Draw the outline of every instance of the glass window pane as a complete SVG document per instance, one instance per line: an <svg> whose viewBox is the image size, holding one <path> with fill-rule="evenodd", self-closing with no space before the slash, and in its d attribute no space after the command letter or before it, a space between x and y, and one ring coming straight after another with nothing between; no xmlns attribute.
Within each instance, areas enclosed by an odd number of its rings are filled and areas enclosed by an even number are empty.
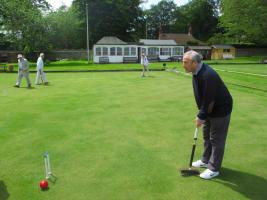
<svg viewBox="0 0 267 200"><path fill-rule="evenodd" d="M144 48L142 48L142 54L146 54L144 55L148 54L146 53L146 49Z"/></svg>
<svg viewBox="0 0 267 200"><path fill-rule="evenodd" d="M136 48L132 47L131 48L131 55L134 56L136 55Z"/></svg>
<svg viewBox="0 0 267 200"><path fill-rule="evenodd" d="M110 50L110 55L112 56L116 55L116 48L115 47L111 47Z"/></svg>
<svg viewBox="0 0 267 200"><path fill-rule="evenodd" d="M183 48L181 47L177 47L173 48L173 55L183 55Z"/></svg>
<svg viewBox="0 0 267 200"><path fill-rule="evenodd" d="M96 56L101 56L101 47L97 47L96 50Z"/></svg>
<svg viewBox="0 0 267 200"><path fill-rule="evenodd" d="M107 47L103 47L103 56L107 56L108 54L108 48Z"/></svg>
<svg viewBox="0 0 267 200"><path fill-rule="evenodd" d="M159 55L159 48L153 47L149 47L148 50L148 55Z"/></svg>
<svg viewBox="0 0 267 200"><path fill-rule="evenodd" d="M117 55L122 55L122 48L121 47L117 47Z"/></svg>
<svg viewBox="0 0 267 200"><path fill-rule="evenodd" d="M160 55L171 55L171 48L161 48L160 51Z"/></svg>
<svg viewBox="0 0 267 200"><path fill-rule="evenodd" d="M130 51L129 47L125 47L124 50L124 54L125 56L129 56L130 55L129 52L130 54L129 50Z"/></svg>

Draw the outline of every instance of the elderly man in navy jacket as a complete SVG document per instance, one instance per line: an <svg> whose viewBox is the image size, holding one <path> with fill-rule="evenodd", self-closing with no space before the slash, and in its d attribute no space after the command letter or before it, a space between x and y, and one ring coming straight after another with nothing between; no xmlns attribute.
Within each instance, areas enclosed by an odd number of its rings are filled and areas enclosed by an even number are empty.
<svg viewBox="0 0 267 200"><path fill-rule="evenodd" d="M203 167L208 168L200 174L200 177L204 179L211 179L219 175L224 153L224 149L229 125L233 101L231 96L227 88L216 71L206 64L202 63L202 56L198 53L194 51L187 51L183 57L183 66L186 72L192 73L192 80L195 99L199 110L195 120L196 126L199 127L203 126L204 151L201 159L192 163L192 166L197 167Z"/></svg>

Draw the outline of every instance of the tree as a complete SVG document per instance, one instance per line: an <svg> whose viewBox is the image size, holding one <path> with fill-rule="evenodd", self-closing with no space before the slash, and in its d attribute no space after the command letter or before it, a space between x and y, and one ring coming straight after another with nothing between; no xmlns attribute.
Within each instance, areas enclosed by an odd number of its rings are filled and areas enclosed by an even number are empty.
<svg viewBox="0 0 267 200"><path fill-rule="evenodd" d="M52 44L52 48L57 49L77 49L83 47L82 39L81 41L82 35L81 36L82 31L82 22L79 18L77 13L74 9L76 8L72 7L68 8L64 6L62 6L56 11L49 13L45 18L49 26L49 40Z"/></svg>
<svg viewBox="0 0 267 200"><path fill-rule="evenodd" d="M140 14L140 10L139 5L141 1L139 0L104 0L100 1L90 0L73 0L73 6L78 10L80 18L83 22L83 40L86 47L86 2L88 5L89 20L89 25L90 45L95 43L104 36L117 36L121 39L126 41L133 40L133 34L136 30L137 27L136 20Z"/></svg>
<svg viewBox="0 0 267 200"><path fill-rule="evenodd" d="M13 0L5 1L1 0L0 5L0 20L4 28L3 29L9 33L5 36L18 50L22 50L26 53L33 51L40 50L44 50L49 48L48 41L46 37L48 31L47 29L47 25L43 18L42 14L42 10L45 10L49 8L48 3L44 0Z"/></svg>
<svg viewBox="0 0 267 200"><path fill-rule="evenodd" d="M226 29L226 33L224 34L228 39L228 43L248 43L263 44L267 44L267 34L266 36L267 29L267 25L266 21L267 17L267 0L252 0L254 1L246 0L223 0L221 3L221 7L222 15L220 18L221 25Z"/></svg>
<svg viewBox="0 0 267 200"><path fill-rule="evenodd" d="M191 27L192 35L198 39L201 40L205 41L209 39L216 31L217 26L218 22L218 8L217 6L219 1L217 0L216 1L212 0L191 0L189 3L179 8L176 15L177 20L175 24L178 30L186 31L187 32L189 28L190 27Z"/></svg>
<svg viewBox="0 0 267 200"><path fill-rule="evenodd" d="M159 32L163 32L167 33L171 31L172 27L175 22L175 14L177 7L173 1L174 0L162 0L156 5L152 5L151 9L146 11L147 19L148 32L149 38L158 38Z"/></svg>

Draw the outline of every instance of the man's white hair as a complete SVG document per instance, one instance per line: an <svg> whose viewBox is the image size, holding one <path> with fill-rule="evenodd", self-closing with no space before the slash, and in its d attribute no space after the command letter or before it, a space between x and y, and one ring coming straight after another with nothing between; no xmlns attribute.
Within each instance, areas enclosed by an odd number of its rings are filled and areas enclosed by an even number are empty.
<svg viewBox="0 0 267 200"><path fill-rule="evenodd" d="M189 52L188 50L185 54L184 52L184 56L188 56L192 59L191 60L196 62L199 63L201 62L203 58L202 55L195 51L191 50Z"/></svg>

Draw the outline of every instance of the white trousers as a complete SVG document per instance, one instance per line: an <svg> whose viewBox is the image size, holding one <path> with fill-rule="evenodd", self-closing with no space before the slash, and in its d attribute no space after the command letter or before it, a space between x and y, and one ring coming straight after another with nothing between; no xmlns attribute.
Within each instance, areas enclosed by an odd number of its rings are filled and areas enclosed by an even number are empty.
<svg viewBox="0 0 267 200"><path fill-rule="evenodd" d="M28 88L31 84L29 77L29 71L27 71L19 70L18 73L18 77L16 85L20 86L22 78L25 77L27 82L27 84Z"/></svg>
<svg viewBox="0 0 267 200"><path fill-rule="evenodd" d="M46 78L46 75L44 71L42 70L44 69L39 69L41 70L37 70L37 74L35 84L39 84L40 82L40 78L42 78L42 80L44 83L48 82Z"/></svg>

